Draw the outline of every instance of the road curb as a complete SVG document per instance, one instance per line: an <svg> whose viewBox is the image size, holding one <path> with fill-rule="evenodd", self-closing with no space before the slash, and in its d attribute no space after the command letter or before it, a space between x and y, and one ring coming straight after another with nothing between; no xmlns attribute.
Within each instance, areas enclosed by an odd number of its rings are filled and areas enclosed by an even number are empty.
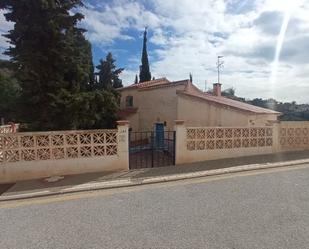
<svg viewBox="0 0 309 249"><path fill-rule="evenodd" d="M183 180L195 178L199 178L209 176L221 175L235 173L257 170L266 169L285 167L289 166L300 165L309 163L309 159L298 160L274 163L258 164L254 164L238 166L220 169L208 170L196 172L175 174L171 175L160 176L139 178L135 178L115 180L82 184L76 186L64 188L58 188L50 190L46 190L42 191L23 194L18 194L6 196L0 196L0 202L5 201L9 201L41 197L56 195L98 190L116 188L136 186L140 185L160 183L164 182L173 181Z"/></svg>

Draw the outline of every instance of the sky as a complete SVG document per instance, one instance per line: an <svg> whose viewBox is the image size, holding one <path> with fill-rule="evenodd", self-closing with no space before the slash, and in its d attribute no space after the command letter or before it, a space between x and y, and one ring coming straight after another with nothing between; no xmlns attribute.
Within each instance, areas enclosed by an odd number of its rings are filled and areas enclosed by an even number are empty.
<svg viewBox="0 0 309 249"><path fill-rule="evenodd" d="M221 77L222 89L233 87L236 91L236 95L247 98L274 98L280 101L295 101L299 103L309 103L309 0L140 0L136 1L128 0L84 0L84 6L78 9L85 17L79 25L87 29L86 36L92 45L94 63L98 64L99 59L104 58L108 52L112 52L116 60L117 66L125 68L121 76L124 85L128 85L134 82L135 75L139 73L142 45L143 28L148 27L148 51L152 76L156 78L165 77L173 81L185 79L192 73L194 84L203 90L212 88L212 84L218 81L216 67L217 56L223 56L224 66L221 71ZM6 33L9 29L13 28L13 24L6 22L3 15L4 11L0 11L0 34ZM0 53L9 45L4 37L0 37Z"/></svg>

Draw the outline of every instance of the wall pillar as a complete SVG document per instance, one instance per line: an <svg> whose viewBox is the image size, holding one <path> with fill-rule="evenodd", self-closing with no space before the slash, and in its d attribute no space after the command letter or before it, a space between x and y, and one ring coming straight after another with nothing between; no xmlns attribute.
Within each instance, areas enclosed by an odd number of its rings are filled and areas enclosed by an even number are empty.
<svg viewBox="0 0 309 249"><path fill-rule="evenodd" d="M275 123L273 126L273 153L276 153L281 152L280 137L280 123Z"/></svg>
<svg viewBox="0 0 309 249"><path fill-rule="evenodd" d="M117 136L118 148L118 156L119 156L121 161L123 164L123 169L125 169L129 170L129 121L125 120L119 120L121 121L117 121L118 137Z"/></svg>
<svg viewBox="0 0 309 249"><path fill-rule="evenodd" d="M175 129L176 135L175 154L175 164L177 165L183 163L184 160L183 159L185 153L186 147L186 130L185 121L183 120L175 120Z"/></svg>

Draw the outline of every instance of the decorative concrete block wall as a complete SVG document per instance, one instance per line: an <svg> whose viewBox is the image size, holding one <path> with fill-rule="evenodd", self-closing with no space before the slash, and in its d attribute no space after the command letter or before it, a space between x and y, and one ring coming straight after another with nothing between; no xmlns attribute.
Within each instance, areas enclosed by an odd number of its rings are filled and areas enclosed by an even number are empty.
<svg viewBox="0 0 309 249"><path fill-rule="evenodd" d="M285 151L304 150L309 149L309 122L293 122L288 121L284 122L281 122L279 126L278 125L279 141L280 150Z"/></svg>
<svg viewBox="0 0 309 249"><path fill-rule="evenodd" d="M180 164L194 162L203 161L226 158L232 158L246 156L268 154L288 151L303 150L309 149L309 122L282 122L269 127L265 126L261 127L186 127L184 121L178 120L175 127L176 131L176 164Z"/></svg>
<svg viewBox="0 0 309 249"><path fill-rule="evenodd" d="M73 131L20 133L4 132L0 134L0 183L12 182L61 175L68 175L95 172L104 172L124 170L129 170L129 148L128 133L129 125L128 121L118 121L118 129L110 130ZM176 134L176 143L175 147L176 159L176 164L180 164L226 158L231 158L254 155L259 155L298 150L309 150L309 122L282 122L271 126L255 127L186 127L184 120L176 120L175 130Z"/></svg>
<svg viewBox="0 0 309 249"><path fill-rule="evenodd" d="M221 127L201 128L191 128L186 129L187 146L187 150L191 151L200 150L212 150L235 149L247 148L270 147L273 145L273 128L260 127L246 128L248 127L238 128Z"/></svg>
<svg viewBox="0 0 309 249"><path fill-rule="evenodd" d="M117 130L100 130L78 131L45 132L21 133L12 133L0 134L0 182L11 182L20 180L33 179L58 175L67 175L94 172L109 171L114 171L128 169L128 124L124 122L120 122Z"/></svg>
<svg viewBox="0 0 309 249"><path fill-rule="evenodd" d="M10 125L4 125L0 126L0 134L14 133L18 131L19 128L19 124L13 124L13 123Z"/></svg>

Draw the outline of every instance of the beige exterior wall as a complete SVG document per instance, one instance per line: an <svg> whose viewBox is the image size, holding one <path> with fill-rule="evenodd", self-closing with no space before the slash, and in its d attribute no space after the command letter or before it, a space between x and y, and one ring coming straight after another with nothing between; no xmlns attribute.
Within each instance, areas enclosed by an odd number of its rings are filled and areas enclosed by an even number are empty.
<svg viewBox="0 0 309 249"><path fill-rule="evenodd" d="M124 122L115 130L76 131L58 132L20 133L0 134L0 183L4 183L62 175L83 174L81 173L129 170L128 133L128 125ZM226 158L266 154L289 151L309 150L309 122L282 122L272 126L216 127L188 127L179 121L175 127L176 133L176 164L181 164Z"/></svg>
<svg viewBox="0 0 309 249"><path fill-rule="evenodd" d="M278 118L276 115L250 115L250 114L226 107L215 105L199 99L190 97L189 96L179 95L178 98L178 104L177 119L181 120L185 120L188 126L220 126L224 127L243 126L263 126L267 125L269 119L274 121Z"/></svg>
<svg viewBox="0 0 309 249"><path fill-rule="evenodd" d="M106 172L124 170L129 170L128 143L128 125L120 125L117 130L108 131L112 136L105 135L104 130L90 131L49 132L39 133L17 133L11 136L8 134L1 135L1 141L7 141L2 144L5 148L0 151L0 183L5 183L63 175L69 175L96 172ZM62 144L58 143L60 140L53 140L58 137L63 136ZM55 146L53 141L58 142ZM32 146L31 141L35 141ZM23 139L26 143L22 143ZM16 143L13 141L21 141ZM116 134L115 139L113 134ZM63 150L63 153L58 153Z"/></svg>
<svg viewBox="0 0 309 249"><path fill-rule="evenodd" d="M176 164L182 164L203 161L246 156L255 155L269 154L277 152L276 145L274 142L275 136L274 127L204 127L187 127L184 125L176 125Z"/></svg>
<svg viewBox="0 0 309 249"><path fill-rule="evenodd" d="M140 121L139 114L140 116L139 112L132 114L127 117L126 120L128 120L130 124L130 129L131 127L132 131L138 131L142 130L140 128Z"/></svg>
<svg viewBox="0 0 309 249"><path fill-rule="evenodd" d="M185 86L183 85L177 85L172 87L156 88L146 90L130 89L125 89L121 91L121 108L126 109L126 96L133 96L133 107L138 108L137 112L126 117L130 122L130 126L133 130L138 131L152 130L156 122L162 122L166 121L167 125L166 129L172 130L174 125L173 121L177 119L181 120L185 120L188 126L220 126L224 127L249 126L261 126L270 125L277 120L277 114L252 114L239 110L234 109L188 96L177 94L177 90L184 90Z"/></svg>
<svg viewBox="0 0 309 249"><path fill-rule="evenodd" d="M270 154L274 153L274 152L271 147L267 147L263 148L252 148L232 149L228 150L226 149L220 150L206 151L208 152L198 151L193 151L189 153L182 153L181 157L176 161L176 164L184 164L188 163L205 161L222 159L227 158L233 158L249 156L258 155L263 155Z"/></svg>
<svg viewBox="0 0 309 249"><path fill-rule="evenodd" d="M278 120L278 116L273 114L260 114L258 115L250 115L249 118L249 126L267 126L271 125Z"/></svg>
<svg viewBox="0 0 309 249"><path fill-rule="evenodd" d="M283 121L275 125L277 126L278 134L278 150L281 151L292 151L309 150L309 122L307 121Z"/></svg>
<svg viewBox="0 0 309 249"><path fill-rule="evenodd" d="M269 154L290 151L294 151L309 150L309 122L283 122L270 126L264 126L258 127L254 126L240 127L188 127L184 124L175 126L176 134L176 164L182 164L203 161L227 158L232 158L245 156Z"/></svg>
<svg viewBox="0 0 309 249"><path fill-rule="evenodd" d="M121 91L121 96L120 107L121 109L126 108L126 97L129 96L133 96L133 105L134 107L138 107L139 102L140 102L138 93L137 89L125 89Z"/></svg>
<svg viewBox="0 0 309 249"><path fill-rule="evenodd" d="M98 157L85 159L81 158L77 159L66 159L54 161L45 161L23 162L0 165L0 183L7 183L27 180L44 178L54 176L58 176L79 174L95 172L112 172L127 169L125 160L118 156L111 156L107 157Z"/></svg>
<svg viewBox="0 0 309 249"><path fill-rule="evenodd" d="M174 126L174 121L177 116L177 97L176 90L184 90L184 85L177 85L179 86L172 87L156 88L149 90L125 89L121 91L121 108L125 108L126 100L125 102L127 96L133 96L133 106L138 108L137 113L129 116L127 118L130 122L130 126L133 130L138 131L136 130L143 131L152 130L156 122L167 122L166 130L172 130Z"/></svg>

